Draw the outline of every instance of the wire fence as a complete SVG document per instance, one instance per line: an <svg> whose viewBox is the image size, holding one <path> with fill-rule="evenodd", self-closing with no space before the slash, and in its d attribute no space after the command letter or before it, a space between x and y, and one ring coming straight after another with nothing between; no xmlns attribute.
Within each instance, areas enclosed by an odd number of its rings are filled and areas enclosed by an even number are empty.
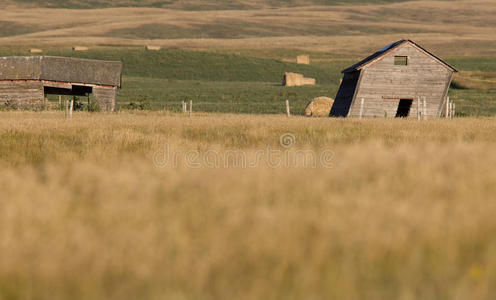
<svg viewBox="0 0 496 300"><path fill-rule="evenodd" d="M184 112L183 103L187 104L186 111L189 111L189 103L192 101L192 110L199 112L225 113L242 114L286 114L287 112L286 101L281 101L266 103L252 103L228 101L224 103L190 100L190 101L180 102L170 102L153 105L153 109L158 110L165 110L175 112ZM303 115L306 107L310 100L308 100L295 102L289 101L289 107L292 115ZM126 109L126 104L120 107Z"/></svg>
<svg viewBox="0 0 496 300"><path fill-rule="evenodd" d="M137 98L139 99L128 101L122 100L118 101L117 109L124 110L133 110L168 111L178 113L185 111L184 104L187 104L186 111L189 111L189 106L191 101L193 112L200 112L222 113L243 114L287 114L286 100L289 100L289 109L292 115L303 115L306 107L311 100L302 98L296 99L278 99L266 101L255 101L228 99L213 100L201 99L190 99L186 98L181 101L176 100L158 101L151 101L145 98ZM46 108L52 110L64 110L66 100L75 99L74 111L97 111L96 105L96 101L93 96L89 97L85 96L77 97L67 96L55 97L49 97Z"/></svg>

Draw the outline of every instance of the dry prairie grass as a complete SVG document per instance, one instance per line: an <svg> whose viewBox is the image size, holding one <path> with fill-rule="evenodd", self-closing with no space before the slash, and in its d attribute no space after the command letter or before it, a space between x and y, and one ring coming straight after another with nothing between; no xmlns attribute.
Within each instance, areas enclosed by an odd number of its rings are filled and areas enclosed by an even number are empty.
<svg viewBox="0 0 496 300"><path fill-rule="evenodd" d="M276 116L219 115L199 114L191 118L166 113L76 114L74 120L64 120L59 113L12 113L0 113L0 166L0 299L399 299L494 299L496 282L495 164L496 124L493 118L418 121L408 120L355 120L288 118ZM199 168L156 168L152 163L152 153L166 143L177 151L214 149L221 152L235 149L250 152L269 146L279 150L279 136L285 133L295 134L297 149L332 149L335 154L333 168Z"/></svg>

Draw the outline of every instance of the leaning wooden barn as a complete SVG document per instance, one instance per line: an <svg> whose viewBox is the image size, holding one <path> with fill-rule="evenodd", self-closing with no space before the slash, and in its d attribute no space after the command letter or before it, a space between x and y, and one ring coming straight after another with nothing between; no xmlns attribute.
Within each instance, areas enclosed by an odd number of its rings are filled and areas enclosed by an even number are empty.
<svg viewBox="0 0 496 300"><path fill-rule="evenodd" d="M116 99L118 90L121 86L122 62L81 59L61 57L41 56L32 56L30 57L0 57L0 105L10 105L20 108L36 108L41 107L47 94L82 96L94 94L96 101L102 110L116 111Z"/></svg>
<svg viewBox="0 0 496 300"><path fill-rule="evenodd" d="M440 117L446 110L444 109L447 104L447 96L453 73L458 71L451 66L411 40L400 40L389 45L354 65L342 71L344 77L336 96L330 115L340 117L411 117L420 115L430 117Z"/></svg>

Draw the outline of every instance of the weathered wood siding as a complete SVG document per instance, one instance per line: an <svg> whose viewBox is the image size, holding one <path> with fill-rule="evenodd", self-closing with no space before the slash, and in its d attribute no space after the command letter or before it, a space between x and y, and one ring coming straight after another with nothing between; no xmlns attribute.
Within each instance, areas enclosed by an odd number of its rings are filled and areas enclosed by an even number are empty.
<svg viewBox="0 0 496 300"><path fill-rule="evenodd" d="M357 85L360 75L360 71L350 73L345 73L343 80L336 95L334 103L332 107L330 115L336 117L346 117L350 109Z"/></svg>
<svg viewBox="0 0 496 300"><path fill-rule="evenodd" d="M4 81L0 81L0 105L4 106L8 106L12 108L27 109L40 108L43 104L43 100L44 96L42 83L40 81L32 80L15 80L13 81L9 80Z"/></svg>
<svg viewBox="0 0 496 300"><path fill-rule="evenodd" d="M42 80L62 82L82 83L100 85L121 86L122 62L116 61L107 61L62 57L40 56L31 56L29 57L0 57L0 80Z"/></svg>
<svg viewBox="0 0 496 300"><path fill-rule="evenodd" d="M101 110L116 111L116 107L117 89L116 87L102 87L98 86L93 88L93 93L97 102L100 107Z"/></svg>
<svg viewBox="0 0 496 300"><path fill-rule="evenodd" d="M425 97L427 104L427 117L438 117L442 110L445 98L453 72L434 58L409 43L390 52L386 56L362 70L361 78L355 98L350 110L349 116L358 117L360 113L360 106L361 98L364 98L363 117L395 117L400 99L414 99L409 115L412 117L417 115L417 99ZM408 66L394 65L394 56L408 56ZM423 114L423 104L420 110Z"/></svg>

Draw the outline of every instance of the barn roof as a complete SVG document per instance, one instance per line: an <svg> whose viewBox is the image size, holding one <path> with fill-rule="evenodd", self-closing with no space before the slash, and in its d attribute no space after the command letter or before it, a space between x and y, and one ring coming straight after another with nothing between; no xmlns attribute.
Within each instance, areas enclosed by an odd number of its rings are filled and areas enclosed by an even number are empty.
<svg viewBox="0 0 496 300"><path fill-rule="evenodd" d="M390 44L379 50L373 54L359 62L342 71L342 73L348 73L356 71L361 69L372 63L376 60L386 55L393 50L401 45L406 43L410 43L414 45L424 52L440 62L448 68L455 72L459 72L457 70L441 59L411 40L400 40Z"/></svg>
<svg viewBox="0 0 496 300"><path fill-rule="evenodd" d="M122 62L116 61L107 61L84 59L63 57L43 56L18 57L14 56L12 57L0 57L0 80L44 80L88 84L117 86L121 87Z"/></svg>

